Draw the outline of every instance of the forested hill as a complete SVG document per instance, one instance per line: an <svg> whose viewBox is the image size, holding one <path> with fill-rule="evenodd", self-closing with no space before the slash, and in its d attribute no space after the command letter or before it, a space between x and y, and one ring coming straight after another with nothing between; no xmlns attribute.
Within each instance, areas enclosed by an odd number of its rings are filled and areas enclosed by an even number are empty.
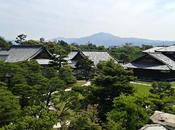
<svg viewBox="0 0 175 130"><path fill-rule="evenodd" d="M132 43L134 45L139 45L139 46L143 44L151 45L155 46L162 45L170 45L175 43L175 41L166 41L145 39L141 38L125 37L119 37L109 33L100 32L102 33L97 33L92 35L78 38L68 38L60 37L52 39L54 40L63 40L69 43L85 44L86 43L90 42L97 45L111 46L115 46L122 45L126 43Z"/></svg>

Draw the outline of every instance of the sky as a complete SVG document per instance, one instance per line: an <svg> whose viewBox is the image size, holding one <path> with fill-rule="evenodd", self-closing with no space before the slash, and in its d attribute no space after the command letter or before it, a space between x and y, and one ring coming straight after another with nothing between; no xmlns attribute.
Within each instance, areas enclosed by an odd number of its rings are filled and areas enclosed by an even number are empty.
<svg viewBox="0 0 175 130"><path fill-rule="evenodd" d="M104 32L111 33L117 36L124 37L133 37L153 39L160 40L175 40L175 0L0 0L0 36L10 40L15 39L16 36L23 33L27 35L29 39L38 39L43 36L46 39L50 39L58 37L80 37L90 35L94 33L100 32Z"/></svg>

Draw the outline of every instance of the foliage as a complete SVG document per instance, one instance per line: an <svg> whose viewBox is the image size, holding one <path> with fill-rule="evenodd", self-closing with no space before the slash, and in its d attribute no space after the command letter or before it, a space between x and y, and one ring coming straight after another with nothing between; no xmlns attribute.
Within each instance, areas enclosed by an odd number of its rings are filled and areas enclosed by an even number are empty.
<svg viewBox="0 0 175 130"><path fill-rule="evenodd" d="M39 106L29 106L24 109L22 114L20 118L15 121L14 123L4 127L5 129L12 130L52 130L53 126L53 125L57 123L57 121L55 117L55 113L51 111L48 111L45 107L44 109Z"/></svg>
<svg viewBox="0 0 175 130"><path fill-rule="evenodd" d="M170 83L166 82L154 82L152 85L152 89L150 91L151 93L160 95L160 99L161 98L168 96L173 96L175 93L174 89L172 88Z"/></svg>
<svg viewBox="0 0 175 130"><path fill-rule="evenodd" d="M77 50L78 49L85 51L106 51L107 49L103 46L97 46L94 44L90 43L82 45L80 45L73 43L74 44L70 44Z"/></svg>
<svg viewBox="0 0 175 130"><path fill-rule="evenodd" d="M136 59L137 59L137 58L142 56L142 51L148 49L152 47L148 45L142 45L142 47L136 46L132 46L132 44L125 44L125 45L118 47L113 47L109 49L110 54L120 61L124 63L127 63L132 61Z"/></svg>
<svg viewBox="0 0 175 130"><path fill-rule="evenodd" d="M111 129L110 127L112 126L112 128L113 129L120 130L118 129L125 130L137 130L141 127L148 122L149 119L147 110L141 106L138 98L130 96L126 96L122 95L122 96L115 98L113 107L114 107L107 115L108 122L107 127L109 129Z"/></svg>
<svg viewBox="0 0 175 130"><path fill-rule="evenodd" d="M16 41L15 42L19 44L23 44L24 40L25 41L27 37L28 36L24 34L20 34L16 37Z"/></svg>
<svg viewBox="0 0 175 130"><path fill-rule="evenodd" d="M142 51L151 47L152 46L143 45L141 47L128 44L118 47L106 48L103 46L97 46L90 43L85 45L69 44L63 41L45 41L43 37L40 41L32 40L26 40L26 35L22 34L17 37L17 43L25 45L45 45L54 55L52 65L47 67L40 66L36 61L29 61L14 63L7 63L0 61L0 94L1 98L0 103L0 125L2 129L15 130L51 130L54 124L60 123L63 130L100 130L104 129L115 130L124 130L129 129L134 130L138 129L147 123L148 123L148 117L156 110L158 110L175 114L175 99L174 90L169 83L153 83L152 88L146 86L136 85L132 86L130 82L134 80L132 71L125 70L124 68L112 60L104 62L100 62L95 70L93 62L87 59L81 61L76 66L82 70L83 77L87 80L92 79L92 85L88 86L83 86L77 83L76 84L76 79L73 75L72 70L65 61L65 58L69 52L75 49L77 50L102 51L107 50L116 58L125 62L129 62L134 59L140 56ZM4 48L8 48L10 44L0 37L0 47Z"/></svg>
<svg viewBox="0 0 175 130"><path fill-rule="evenodd" d="M94 65L93 61L92 61L87 58L83 59L79 59L81 60L77 63L76 67L80 70L81 70L81 72L80 76L81 76L87 80L92 79L92 77L93 77L95 72Z"/></svg>
<svg viewBox="0 0 175 130"><path fill-rule="evenodd" d="M19 101L18 101L17 97L16 97L6 88L2 85L0 85L0 126L2 126L11 122L12 121L16 120L18 115L19 115L20 109Z"/></svg>
<svg viewBox="0 0 175 130"><path fill-rule="evenodd" d="M10 48L11 44L12 43L7 42L4 38L0 37L0 48L5 49L6 49Z"/></svg>
<svg viewBox="0 0 175 130"><path fill-rule="evenodd" d="M61 68L60 67L59 74L60 78L63 80L65 80L63 81L67 84L72 84L76 82L76 79L73 75L72 70L70 66L65 66Z"/></svg>
<svg viewBox="0 0 175 130"><path fill-rule="evenodd" d="M46 105L48 106L50 102L52 95L52 93L58 91L56 92L64 91L65 87L65 85L64 81L57 77L53 77L55 78L50 79L47 85L47 87L45 90L46 97L45 95L46 101Z"/></svg>
<svg viewBox="0 0 175 130"><path fill-rule="evenodd" d="M56 93L52 98L52 105L51 105L55 110L58 121L60 122L62 127L64 128L65 127L66 129L67 125L67 122L70 121L74 120L75 116L75 111L79 110L80 106L80 103L81 97L78 92L72 91L61 91L63 92Z"/></svg>
<svg viewBox="0 0 175 130"><path fill-rule="evenodd" d="M77 114L76 119L73 123L71 129L76 130L102 130L102 127L100 126L99 119L97 116L98 112L97 111L97 105L92 106L90 105L89 105L86 110L83 110Z"/></svg>
<svg viewBox="0 0 175 130"><path fill-rule="evenodd" d="M102 63L98 64L99 73L95 78L93 82L93 83L96 87L94 91L93 92L93 96L90 98L94 98L91 100L99 104L100 112L100 114L104 120L105 115L104 114L112 109L113 100L114 98L119 96L122 94L128 95L133 94L134 90L131 84L130 85L130 81L134 79L134 78L131 71L124 70L120 65L116 64L115 63L113 60L112 60L105 62L100 62Z"/></svg>
<svg viewBox="0 0 175 130"><path fill-rule="evenodd" d="M22 43L24 45L38 45L42 44L38 41L34 40L27 40Z"/></svg>
<svg viewBox="0 0 175 130"><path fill-rule="evenodd" d="M174 92L174 88L172 88L170 83L164 82L154 82L152 85L152 89L150 91L151 95L149 96L147 100L152 103L150 105L149 103L149 108L153 111L157 110L162 111L168 112L171 113L175 113L174 104L175 106L174 98L175 100Z"/></svg>

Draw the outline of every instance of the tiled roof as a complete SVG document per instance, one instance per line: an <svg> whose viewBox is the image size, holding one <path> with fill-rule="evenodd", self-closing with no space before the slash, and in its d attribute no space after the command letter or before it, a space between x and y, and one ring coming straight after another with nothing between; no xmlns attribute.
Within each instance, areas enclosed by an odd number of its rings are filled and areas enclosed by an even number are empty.
<svg viewBox="0 0 175 130"><path fill-rule="evenodd" d="M135 69L133 68L137 69L135 68L143 69L156 70L170 70L170 68L166 65L152 65L148 64L150 65L143 64L129 63L127 64L125 64L124 67L127 68L131 68Z"/></svg>
<svg viewBox="0 0 175 130"><path fill-rule="evenodd" d="M66 60L70 60L74 58L78 52L76 51L72 51L74 52L70 52L66 58Z"/></svg>
<svg viewBox="0 0 175 130"><path fill-rule="evenodd" d="M0 50L0 55L8 55L8 50Z"/></svg>
<svg viewBox="0 0 175 130"><path fill-rule="evenodd" d="M172 46L164 47L155 51L159 52L175 52L175 45Z"/></svg>
<svg viewBox="0 0 175 130"><path fill-rule="evenodd" d="M168 66L171 70L175 70L175 61L172 60L168 57L161 53L157 53L159 52L155 53L149 53L149 55L150 55L156 59L167 65L167 68Z"/></svg>
<svg viewBox="0 0 175 130"><path fill-rule="evenodd" d="M8 56L6 60L6 62L16 62L28 60L37 54L42 50L42 46L23 46L15 45L17 46L12 46L8 52Z"/></svg>
<svg viewBox="0 0 175 130"><path fill-rule="evenodd" d="M94 62L94 65L96 65L101 61L107 61L111 59L115 59L114 58L110 56L108 52L89 52L83 51L83 54L89 58L90 60Z"/></svg>
<svg viewBox="0 0 175 130"><path fill-rule="evenodd" d="M129 68L135 68L148 69L163 70L175 70L175 61L170 58L163 53L166 52L175 52L175 46L171 46L167 47L154 47L150 49L143 51L143 52L164 64L165 65L156 65L152 64L151 66L151 63L147 65L143 63L144 64L140 63L135 63L135 61L132 62L128 64L124 65L124 67Z"/></svg>
<svg viewBox="0 0 175 130"><path fill-rule="evenodd" d="M155 47L148 49L143 51L143 52L148 53L152 53L160 49L165 48L163 47Z"/></svg>
<svg viewBox="0 0 175 130"><path fill-rule="evenodd" d="M0 50L0 60L5 61L8 56L8 50Z"/></svg>
<svg viewBox="0 0 175 130"><path fill-rule="evenodd" d="M95 66L101 61L106 61L112 59L113 59L117 62L116 63L118 62L111 56L110 56L108 52L96 52L86 51L82 51L82 55L83 54L89 58L89 60L93 61ZM69 53L67 58L65 59L67 60L69 64L74 64L71 60L76 56L78 52L76 51L77 52L73 52Z"/></svg>

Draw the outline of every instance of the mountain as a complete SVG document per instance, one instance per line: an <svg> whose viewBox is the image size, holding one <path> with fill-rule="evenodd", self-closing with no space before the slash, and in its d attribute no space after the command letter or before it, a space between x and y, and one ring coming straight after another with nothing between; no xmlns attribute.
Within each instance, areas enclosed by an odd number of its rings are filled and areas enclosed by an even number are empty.
<svg viewBox="0 0 175 130"><path fill-rule="evenodd" d="M132 38L125 37L127 38L121 37L119 37L109 33L99 32L101 33L97 33L89 36L78 38L68 38L60 37L52 39L54 40L63 40L69 43L86 44L89 42L97 45L111 46L115 46L122 45L126 43L132 43L134 45L141 45L143 44L156 46L163 45L171 45L175 43L175 41L168 41L154 40L138 38L134 38L130 37Z"/></svg>

